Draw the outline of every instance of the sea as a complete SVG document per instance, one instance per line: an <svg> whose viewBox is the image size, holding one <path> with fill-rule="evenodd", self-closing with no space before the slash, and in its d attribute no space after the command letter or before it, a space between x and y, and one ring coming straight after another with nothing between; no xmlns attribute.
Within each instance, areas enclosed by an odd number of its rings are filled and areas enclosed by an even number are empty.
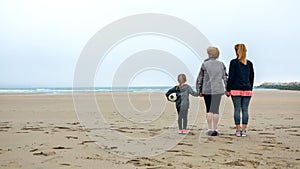
<svg viewBox="0 0 300 169"><path fill-rule="evenodd" d="M17 88L0 88L0 93L4 94L7 93L11 93L38 94L61 94L65 93L82 92L166 92L171 88L174 86L144 86L142 87L104 87L82 88L64 87L37 87ZM254 90L277 90L275 89L254 88ZM192 88L195 90L195 87Z"/></svg>
<svg viewBox="0 0 300 169"><path fill-rule="evenodd" d="M154 86L156 87L150 86L145 86L143 87L102 87L84 88L86 87L81 88L65 87L38 87L18 88L0 88L0 93L4 94L7 93L13 93L36 94L34 93L43 94L58 94L63 93L82 92L165 92L174 86Z"/></svg>

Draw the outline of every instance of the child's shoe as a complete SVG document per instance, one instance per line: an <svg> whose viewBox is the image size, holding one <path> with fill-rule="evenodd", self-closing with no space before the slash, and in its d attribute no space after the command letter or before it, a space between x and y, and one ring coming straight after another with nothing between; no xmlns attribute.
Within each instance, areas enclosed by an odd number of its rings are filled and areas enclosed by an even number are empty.
<svg viewBox="0 0 300 169"><path fill-rule="evenodd" d="M185 134L189 133L189 130L185 129L184 130L183 128L182 133Z"/></svg>

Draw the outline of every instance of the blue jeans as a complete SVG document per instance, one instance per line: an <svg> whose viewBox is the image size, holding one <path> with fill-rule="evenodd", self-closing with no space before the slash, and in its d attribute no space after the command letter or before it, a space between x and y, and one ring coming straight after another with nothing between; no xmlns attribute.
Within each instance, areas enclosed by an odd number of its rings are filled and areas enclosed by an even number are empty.
<svg viewBox="0 0 300 169"><path fill-rule="evenodd" d="M249 116L248 113L248 109L251 97L249 96L231 96L233 102L234 108L234 120L236 125L239 125L240 123L240 113L242 109L242 124L248 124L248 120Z"/></svg>

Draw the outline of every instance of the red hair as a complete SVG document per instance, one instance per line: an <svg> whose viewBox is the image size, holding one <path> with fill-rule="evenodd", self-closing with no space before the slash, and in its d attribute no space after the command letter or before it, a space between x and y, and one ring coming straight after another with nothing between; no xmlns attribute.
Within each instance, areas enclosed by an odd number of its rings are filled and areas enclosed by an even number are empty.
<svg viewBox="0 0 300 169"><path fill-rule="evenodd" d="M242 64L246 65L247 63L246 54L247 50L245 45L243 44L236 44L235 47L236 54L238 58L238 59Z"/></svg>

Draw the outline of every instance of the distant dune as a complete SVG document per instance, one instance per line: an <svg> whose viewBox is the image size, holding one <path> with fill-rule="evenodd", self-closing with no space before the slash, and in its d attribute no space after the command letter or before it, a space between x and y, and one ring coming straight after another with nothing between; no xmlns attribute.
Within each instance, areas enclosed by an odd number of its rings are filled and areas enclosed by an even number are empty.
<svg viewBox="0 0 300 169"><path fill-rule="evenodd" d="M264 88L273 89L288 90L300 90L300 82L267 82L262 84L258 86L256 87L258 88Z"/></svg>

